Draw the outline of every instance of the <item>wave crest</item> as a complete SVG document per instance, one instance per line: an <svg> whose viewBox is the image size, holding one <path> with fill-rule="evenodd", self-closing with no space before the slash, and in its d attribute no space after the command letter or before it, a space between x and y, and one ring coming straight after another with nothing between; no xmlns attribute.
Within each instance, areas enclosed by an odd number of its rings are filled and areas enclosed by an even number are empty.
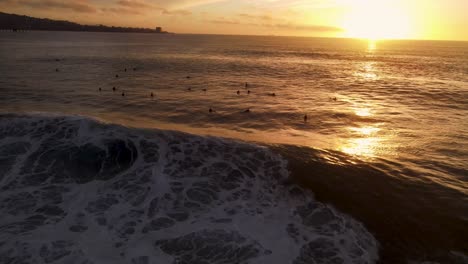
<svg viewBox="0 0 468 264"><path fill-rule="evenodd" d="M2 115L0 119L0 179L0 211L3 216L0 222L0 263L15 261L49 263L308 263L371 263L377 261L377 241L360 223L326 205L316 202L308 192L297 185L287 184L288 173L285 160L267 148L218 138L194 136L178 132L136 129L100 123L89 118L39 115Z"/></svg>

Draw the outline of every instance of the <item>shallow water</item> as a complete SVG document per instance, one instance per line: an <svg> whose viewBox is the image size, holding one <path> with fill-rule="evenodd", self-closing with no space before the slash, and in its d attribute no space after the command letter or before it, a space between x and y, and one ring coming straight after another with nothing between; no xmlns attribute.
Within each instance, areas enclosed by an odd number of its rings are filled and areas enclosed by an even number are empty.
<svg viewBox="0 0 468 264"><path fill-rule="evenodd" d="M406 254L402 258L421 260L438 258L451 250L468 254L468 242L462 238L468 236L468 166L468 42L386 41L371 43L360 40L229 36L25 32L19 33L1 32L0 37L0 111L9 113L28 112L48 112L89 116L109 122L138 127L170 129L202 135L213 135L269 144L291 144L278 149L296 167L289 169L301 179L311 180L317 186L331 182L324 199L363 222L378 239L388 241L385 225L376 224L385 218L370 215L381 202L389 215L390 230L408 230L419 225L412 222L425 221L429 224L416 233L391 243L408 243L409 252L386 250L403 246L383 244L382 255ZM364 211L350 208L344 199L337 198L339 192L353 193L351 188L341 188L354 183L359 193L372 193L373 187L380 191L379 198L364 195L362 199L352 200L356 203L367 202L375 206L363 206ZM300 165L316 160L315 168L323 164L322 171ZM331 170L339 181L334 181L320 176ZM306 146L311 151L303 151L292 146ZM445 226L440 231L426 232L441 225ZM379 181L371 181L374 174L379 176ZM310 186L317 195L322 190ZM307 123L302 119L306 113L308 118ZM430 257L431 252L437 252L436 257ZM420 207L419 213L410 214Z"/></svg>

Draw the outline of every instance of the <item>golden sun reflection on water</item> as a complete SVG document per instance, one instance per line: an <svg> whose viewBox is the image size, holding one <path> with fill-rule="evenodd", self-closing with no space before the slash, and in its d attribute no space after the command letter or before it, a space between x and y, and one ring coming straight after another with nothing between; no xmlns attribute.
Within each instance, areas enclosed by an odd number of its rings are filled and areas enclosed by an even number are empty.
<svg viewBox="0 0 468 264"><path fill-rule="evenodd" d="M368 117L372 115L371 110L370 108L355 108L354 111L357 116L364 117Z"/></svg>
<svg viewBox="0 0 468 264"><path fill-rule="evenodd" d="M365 62L359 66L355 73L353 74L356 76L365 79L365 80L374 81L379 79L378 72L378 71L375 66L375 62L369 61L370 62Z"/></svg>
<svg viewBox="0 0 468 264"><path fill-rule="evenodd" d="M372 126L368 126L364 127L354 127L350 128L351 131L364 135L368 136L377 132L380 131L380 128Z"/></svg>
<svg viewBox="0 0 468 264"><path fill-rule="evenodd" d="M337 147L338 150L347 154L361 158L375 158L382 155L392 154L388 144L392 142L384 123L376 123L372 124L358 125L355 124L346 128L346 137L341 141ZM351 109L357 117L372 117L379 106L374 105L353 103L355 104Z"/></svg>
<svg viewBox="0 0 468 264"><path fill-rule="evenodd" d="M363 78L367 80L377 80L379 79L378 70L375 66L376 62L374 61L366 61L362 63L359 63L357 68L354 74L357 77ZM377 50L377 41L375 40L369 40L368 43L367 48L367 52L371 59L376 50Z"/></svg>
<svg viewBox="0 0 468 264"><path fill-rule="evenodd" d="M368 43L367 51L370 53L373 53L377 48L377 41L372 39L370 39Z"/></svg>
<svg viewBox="0 0 468 264"><path fill-rule="evenodd" d="M377 153L381 146L382 139L375 135L380 131L380 128L373 126L365 126L363 127L350 127L349 130L355 134L355 137L349 138L341 147L340 145L340 150L345 153L350 155L370 158L375 157Z"/></svg>
<svg viewBox="0 0 468 264"><path fill-rule="evenodd" d="M345 153L350 155L370 158L375 157L379 146L380 146L380 138L372 137L368 137L370 138L355 138L349 139L343 146L342 145L340 150Z"/></svg>

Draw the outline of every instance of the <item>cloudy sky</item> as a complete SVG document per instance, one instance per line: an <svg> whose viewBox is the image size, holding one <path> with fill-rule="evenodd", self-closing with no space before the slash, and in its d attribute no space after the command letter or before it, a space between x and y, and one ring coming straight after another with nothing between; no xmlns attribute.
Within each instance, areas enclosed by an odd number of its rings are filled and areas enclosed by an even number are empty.
<svg viewBox="0 0 468 264"><path fill-rule="evenodd" d="M152 27L161 26L170 32L183 33L232 34L261 35L287 35L333 37L398 38L468 40L468 0L288 0L141 0L0 0L0 11L38 17L68 20L85 24L102 24L119 26Z"/></svg>

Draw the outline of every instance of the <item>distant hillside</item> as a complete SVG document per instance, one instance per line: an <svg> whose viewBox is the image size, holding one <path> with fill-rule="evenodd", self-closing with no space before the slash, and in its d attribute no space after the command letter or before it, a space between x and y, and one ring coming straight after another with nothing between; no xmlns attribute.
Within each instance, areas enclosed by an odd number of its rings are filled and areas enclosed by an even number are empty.
<svg viewBox="0 0 468 264"><path fill-rule="evenodd" d="M59 31L78 31L101 32L124 32L147 33L169 33L164 31L159 27L154 29L144 28L118 27L112 27L101 25L83 25L67 21L54 20L48 19L43 19L13 14L9 14L0 12L0 30L36 30Z"/></svg>

